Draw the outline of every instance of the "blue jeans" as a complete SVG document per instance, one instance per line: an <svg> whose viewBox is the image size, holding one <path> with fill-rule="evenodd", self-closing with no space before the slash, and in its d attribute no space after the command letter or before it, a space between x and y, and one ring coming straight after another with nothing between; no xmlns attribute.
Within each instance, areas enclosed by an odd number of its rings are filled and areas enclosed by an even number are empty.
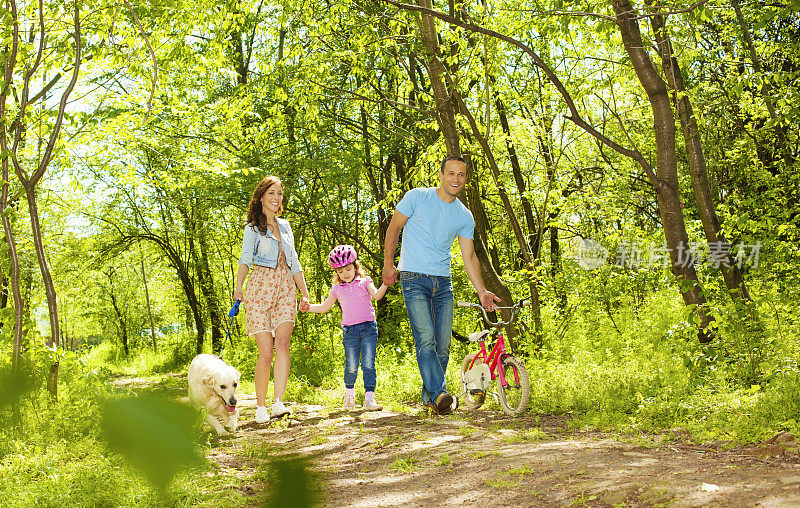
<svg viewBox="0 0 800 508"><path fill-rule="evenodd" d="M345 356L344 381L346 388L354 388L360 360L365 391L375 391L377 379L375 365L375 360L378 336L377 325L375 321L367 321L352 325L342 326L343 332L343 341Z"/></svg>
<svg viewBox="0 0 800 508"><path fill-rule="evenodd" d="M425 275L419 273L400 271L399 277L415 344L416 356L423 384L421 396L423 404L433 403L439 395L447 391L445 375L449 359L454 304L450 277Z"/></svg>

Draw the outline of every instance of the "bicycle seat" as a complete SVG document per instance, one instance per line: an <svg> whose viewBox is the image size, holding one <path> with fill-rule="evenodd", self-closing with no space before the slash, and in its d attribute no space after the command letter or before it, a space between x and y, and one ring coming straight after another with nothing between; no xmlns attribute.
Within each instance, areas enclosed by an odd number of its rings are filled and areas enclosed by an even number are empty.
<svg viewBox="0 0 800 508"><path fill-rule="evenodd" d="M484 330L480 331L474 332L469 335L469 340L475 342L482 341L492 332L489 330Z"/></svg>

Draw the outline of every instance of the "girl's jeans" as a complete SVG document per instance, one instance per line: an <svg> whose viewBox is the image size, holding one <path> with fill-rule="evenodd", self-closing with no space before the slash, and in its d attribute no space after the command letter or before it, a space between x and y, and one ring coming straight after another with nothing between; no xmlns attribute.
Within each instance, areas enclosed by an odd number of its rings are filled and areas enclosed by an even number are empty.
<svg viewBox="0 0 800 508"><path fill-rule="evenodd" d="M376 377L375 360L378 336L377 325L375 321L367 321L353 325L342 326L343 332L343 341L345 356L344 381L346 388L354 388L360 359L365 391L374 391L376 387Z"/></svg>
<svg viewBox="0 0 800 508"><path fill-rule="evenodd" d="M419 273L400 271L399 277L414 339L417 359L423 386L421 395L423 404L433 404L439 395L447 391L445 375L449 359L454 304L450 277L425 275Z"/></svg>

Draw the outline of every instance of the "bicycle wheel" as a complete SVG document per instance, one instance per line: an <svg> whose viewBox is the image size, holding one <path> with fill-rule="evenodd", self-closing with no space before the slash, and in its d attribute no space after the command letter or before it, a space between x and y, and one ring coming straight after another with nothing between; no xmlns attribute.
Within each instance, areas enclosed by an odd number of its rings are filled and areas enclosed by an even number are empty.
<svg viewBox="0 0 800 508"><path fill-rule="evenodd" d="M486 391L478 391L467 388L466 384L463 380L464 373L469 370L472 362L476 355L475 353L470 353L465 356L462 362L461 373L462 400L464 405L469 409L475 409L481 406L485 400Z"/></svg>
<svg viewBox="0 0 800 508"><path fill-rule="evenodd" d="M515 416L523 413L527 408L530 396L530 384L528 374L522 361L514 357L505 357L502 362L502 366L505 379L509 386L503 387L499 377L497 378L499 399L501 406L506 413L510 415Z"/></svg>

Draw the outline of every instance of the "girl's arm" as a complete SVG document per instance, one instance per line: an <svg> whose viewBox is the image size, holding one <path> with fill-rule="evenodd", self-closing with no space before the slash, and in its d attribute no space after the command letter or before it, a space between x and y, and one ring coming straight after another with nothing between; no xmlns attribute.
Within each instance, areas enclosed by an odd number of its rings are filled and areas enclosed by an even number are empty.
<svg viewBox="0 0 800 508"><path fill-rule="evenodd" d="M324 313L330 310L337 298L333 293L330 293L326 300L319 304L311 304L308 310L309 312L320 313Z"/></svg>
<svg viewBox="0 0 800 508"><path fill-rule="evenodd" d="M373 282L370 282L367 288L370 294L375 301L380 300L385 294L388 288L387 284L383 284L378 288L376 288Z"/></svg>

